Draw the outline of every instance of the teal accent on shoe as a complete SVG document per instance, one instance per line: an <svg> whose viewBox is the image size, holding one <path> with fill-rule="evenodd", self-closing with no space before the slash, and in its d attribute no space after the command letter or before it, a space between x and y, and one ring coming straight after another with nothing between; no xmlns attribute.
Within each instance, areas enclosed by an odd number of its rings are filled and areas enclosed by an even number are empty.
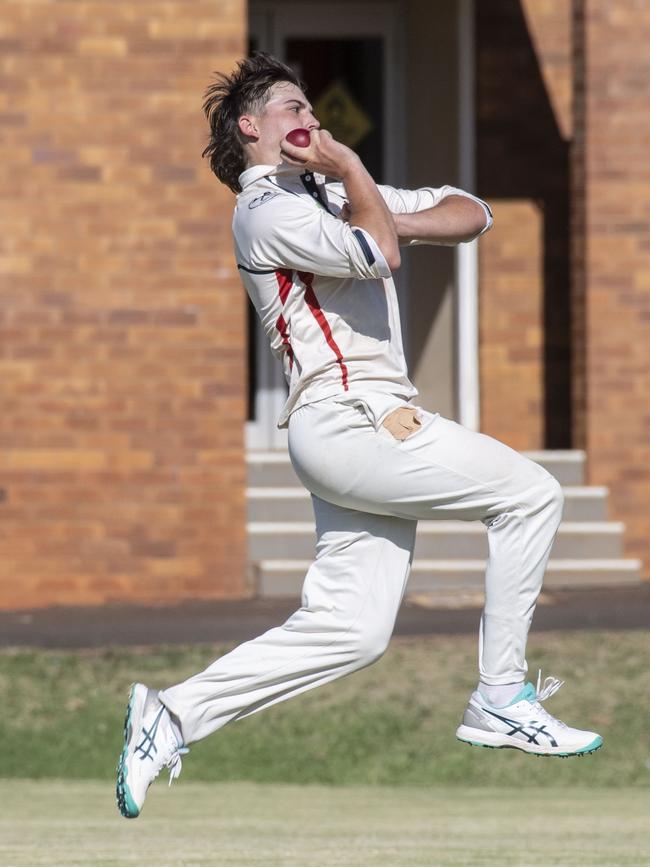
<svg viewBox="0 0 650 867"><path fill-rule="evenodd" d="M576 756L582 756L597 751L603 744L603 738L598 735L595 739L586 746L574 751L570 752L556 753L552 755L555 757L560 757L562 758Z"/></svg>
<svg viewBox="0 0 650 867"><path fill-rule="evenodd" d="M584 754L588 753L593 752L598 749L603 745L603 739L599 734L591 743L581 749L576 751L576 754Z"/></svg>
<svg viewBox="0 0 650 867"><path fill-rule="evenodd" d="M135 818L139 816L139 809L130 792L128 785L125 780L123 787L123 791L125 811L123 814L126 818Z"/></svg>
<svg viewBox="0 0 650 867"><path fill-rule="evenodd" d="M128 744L130 737L131 718L134 700L135 684L130 688L129 699L124 724L124 746L118 763L117 774L116 797L118 808L122 816L126 818L135 818L139 816L139 809L132 796L127 783L126 778L128 771L125 765L128 752Z"/></svg>
<svg viewBox="0 0 650 867"><path fill-rule="evenodd" d="M570 752L552 753L533 753L523 750L519 750L525 754L541 758L566 758L576 756L580 757L596 751L603 745L603 737L597 736L594 740L584 747L578 750ZM462 738L457 736L457 740L472 746L494 749L521 749L512 745L493 745Z"/></svg>
<svg viewBox="0 0 650 867"><path fill-rule="evenodd" d="M513 698L509 704L514 704L524 700L532 702L536 700L537 694L536 689L532 683L528 682L517 695Z"/></svg>
<svg viewBox="0 0 650 867"><path fill-rule="evenodd" d="M116 797L119 810L122 816L126 818L135 818L139 816L139 809L133 798L127 783L126 778L128 774L128 770L125 766L127 751L126 745L119 759L118 767L116 793Z"/></svg>
<svg viewBox="0 0 650 867"><path fill-rule="evenodd" d="M491 707L499 709L500 708L504 708L524 700L535 701L537 695L536 690L532 683L528 682L524 686L506 705L492 705L481 692L481 696L486 703Z"/></svg>

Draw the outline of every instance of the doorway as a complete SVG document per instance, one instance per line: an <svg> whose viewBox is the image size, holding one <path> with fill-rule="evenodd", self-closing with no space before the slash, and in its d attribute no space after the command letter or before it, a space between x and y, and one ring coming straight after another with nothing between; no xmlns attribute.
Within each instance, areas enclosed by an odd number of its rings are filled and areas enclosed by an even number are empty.
<svg viewBox="0 0 650 867"><path fill-rule="evenodd" d="M251 0L249 11L250 50L267 51L290 65L307 85L307 94L323 127L357 152L376 181L398 185L404 181L404 139L394 133L404 126L401 72L403 68L401 31L397 4L388 2L284 2L277 0ZM249 449L276 449L286 446L286 430L277 430L276 423L288 393L281 366L269 351L267 339L249 303L249 390L246 444ZM407 323L406 308L406 269L401 269L397 287L403 323Z"/></svg>

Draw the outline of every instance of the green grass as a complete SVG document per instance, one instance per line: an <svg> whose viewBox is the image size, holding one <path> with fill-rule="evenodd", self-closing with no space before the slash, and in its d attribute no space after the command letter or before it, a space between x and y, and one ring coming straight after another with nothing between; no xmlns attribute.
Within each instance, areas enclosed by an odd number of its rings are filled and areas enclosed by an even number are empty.
<svg viewBox="0 0 650 867"><path fill-rule="evenodd" d="M646 787L650 781L650 631L543 633L531 636L528 656L533 676L538 666L568 682L546 706L568 723L597 730L605 736L605 748L590 757L566 759L540 759L512 751L481 750L458 743L453 736L476 676L476 640L471 637L438 637L394 640L386 656L373 667L238 722L195 745L184 761L182 781L246 781L344 785L540 787ZM214 647L204 646L71 652L16 649L0 653L0 737L4 746L0 776L21 778L112 779L121 744L124 707L130 682L137 679L159 687L178 682L209 664L217 653Z"/></svg>
<svg viewBox="0 0 650 867"><path fill-rule="evenodd" d="M479 788L346 787L299 786L241 783L189 783L181 779L169 790L158 781L152 789L142 816L133 822L117 816L110 784L93 781L0 781L0 863L8 867L83 867L151 864L157 867L192 867L196 865L288 867L369 867L376 864L385 867L491 867L628 867L649 864L647 818L650 808L650 792L622 788L616 792L582 788L519 791Z"/></svg>

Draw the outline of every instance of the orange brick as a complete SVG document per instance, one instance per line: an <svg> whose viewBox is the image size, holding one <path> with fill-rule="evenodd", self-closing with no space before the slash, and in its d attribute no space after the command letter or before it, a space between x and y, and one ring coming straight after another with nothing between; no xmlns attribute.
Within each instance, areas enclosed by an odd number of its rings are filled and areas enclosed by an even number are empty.
<svg viewBox="0 0 650 867"><path fill-rule="evenodd" d="M229 220L233 197L210 173L200 155L207 128L199 106L214 69L230 69L246 48L246 5L240 0L176 0L155 6L134 2L77 4L71 19L69 5L51 0L6 3L3 8L3 94L0 111L3 133L0 171L5 215L0 258L3 339L0 360L4 404L0 422L0 465L8 498L0 507L16 532L0 539L0 608L55 604L98 604L109 599L175 600L194 595L246 595L245 541L231 526L245 523L243 441L234 442L227 453L231 472L220 475L219 437L210 437L226 414L241 432L245 417L246 319L241 286L232 257ZM205 384L220 381L219 364L227 359L229 376L243 392L239 400ZM165 535L152 537L131 546L143 527L157 528ZM200 528L188 511L193 502L206 503ZM205 440L205 462L199 462L194 437ZM210 535L230 540L221 550L210 547ZM193 466L197 468L186 488L181 469ZM219 497L232 503L229 515L216 508ZM162 556L183 542L183 557ZM227 354L215 361L214 347L227 347ZM184 569L196 583L182 584Z"/></svg>

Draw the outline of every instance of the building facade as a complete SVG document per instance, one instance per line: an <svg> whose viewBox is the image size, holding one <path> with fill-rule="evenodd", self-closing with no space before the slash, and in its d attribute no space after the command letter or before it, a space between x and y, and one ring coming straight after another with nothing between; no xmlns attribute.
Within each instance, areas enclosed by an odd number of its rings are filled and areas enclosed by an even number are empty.
<svg viewBox="0 0 650 867"><path fill-rule="evenodd" d="M507 0L292 2L281 0L180 0L163 4L7 0L0 29L0 124L3 232L0 241L0 378L0 608L124 601L166 603L188 598L244 598L254 592L246 565L246 452L285 447L274 423L285 388L257 331L238 278L229 235L233 196L214 179L200 155L207 138L200 100L214 70L228 70L251 48L269 49L298 68L323 119L357 148L377 179L399 186L455 184L475 190L493 205L496 228L477 245L410 251L399 279L405 346L423 405L482 430L521 450L585 450L588 483L609 487L611 515L626 524L626 555L641 559L650 578L650 180L647 160L650 8L642 2Z"/></svg>

